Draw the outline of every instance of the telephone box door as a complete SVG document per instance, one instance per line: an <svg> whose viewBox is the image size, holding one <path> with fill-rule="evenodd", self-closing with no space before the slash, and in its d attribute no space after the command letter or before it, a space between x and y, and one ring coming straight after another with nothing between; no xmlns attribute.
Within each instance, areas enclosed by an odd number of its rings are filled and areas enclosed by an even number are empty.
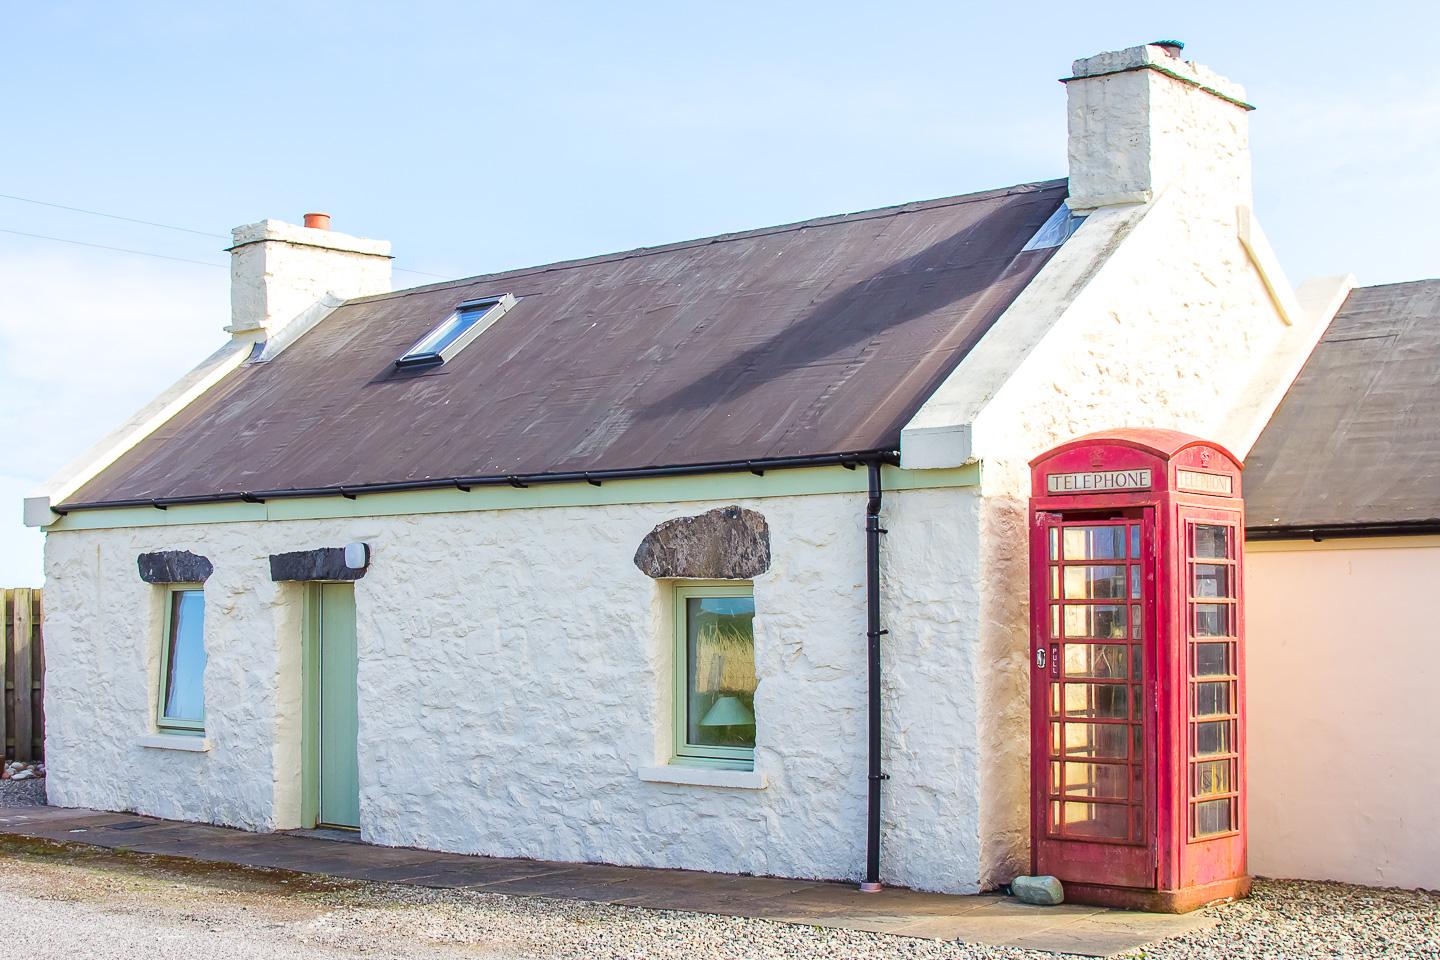
<svg viewBox="0 0 1440 960"><path fill-rule="evenodd" d="M1063 881L1149 888L1156 884L1154 638L1156 581L1154 507L1139 507L1102 513L1040 513L1032 530L1032 610L1035 618L1031 649L1034 873L1055 875Z"/></svg>

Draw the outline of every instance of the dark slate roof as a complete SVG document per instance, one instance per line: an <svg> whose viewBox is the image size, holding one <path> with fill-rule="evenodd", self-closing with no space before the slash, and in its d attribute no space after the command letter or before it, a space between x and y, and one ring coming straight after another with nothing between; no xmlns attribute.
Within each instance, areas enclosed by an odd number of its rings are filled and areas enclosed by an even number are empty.
<svg viewBox="0 0 1440 960"><path fill-rule="evenodd" d="M1440 279L1354 289L1257 441L1246 463L1244 486L1249 529L1260 536L1322 528L1384 528L1440 522Z"/></svg>
<svg viewBox="0 0 1440 960"><path fill-rule="evenodd" d="M1020 251L1066 196L1065 181L1051 181L469 279L347 302L269 363L244 366L76 492L61 506L403 482L675 466L895 449L902 427L1045 263L1054 250ZM488 330L441 368L396 372L393 361L464 301L508 292L521 299Z"/></svg>

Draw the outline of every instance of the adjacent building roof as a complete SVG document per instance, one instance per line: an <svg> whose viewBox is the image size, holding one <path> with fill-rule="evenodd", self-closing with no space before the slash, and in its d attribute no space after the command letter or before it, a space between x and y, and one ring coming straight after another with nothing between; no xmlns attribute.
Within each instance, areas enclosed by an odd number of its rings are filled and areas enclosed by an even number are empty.
<svg viewBox="0 0 1440 960"><path fill-rule="evenodd" d="M1351 293L1247 458L1244 485L1248 524L1253 536L1291 535L1345 529L1401 530L1419 525L1440 525L1440 279L1356 289Z"/></svg>
<svg viewBox="0 0 1440 960"><path fill-rule="evenodd" d="M1067 195L1065 181L1051 181L485 276L347 302L271 361L243 366L67 499L61 506L270 493L471 477L523 476L894 450L904 425L1047 261L1053 250L1021 250ZM393 361L466 301L508 294L519 299L494 325L442 366L399 371Z"/></svg>

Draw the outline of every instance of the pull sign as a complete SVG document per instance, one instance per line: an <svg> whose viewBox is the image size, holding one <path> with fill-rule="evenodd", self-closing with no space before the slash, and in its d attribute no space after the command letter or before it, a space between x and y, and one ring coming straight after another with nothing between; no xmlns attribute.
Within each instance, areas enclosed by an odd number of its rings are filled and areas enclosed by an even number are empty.
<svg viewBox="0 0 1440 960"><path fill-rule="evenodd" d="M1039 647L1035 653L1035 661L1037 669L1044 669L1047 661L1046 650L1044 647Z"/></svg>

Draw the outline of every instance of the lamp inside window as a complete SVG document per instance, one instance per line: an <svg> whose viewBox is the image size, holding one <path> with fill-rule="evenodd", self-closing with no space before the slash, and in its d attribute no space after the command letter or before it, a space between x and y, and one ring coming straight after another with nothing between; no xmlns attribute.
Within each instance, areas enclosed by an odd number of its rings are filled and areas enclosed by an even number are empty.
<svg viewBox="0 0 1440 960"><path fill-rule="evenodd" d="M518 301L512 294L505 294L500 296L463 302L443 322L428 333L394 363L396 368L418 367L440 365L452 358L487 329Z"/></svg>

